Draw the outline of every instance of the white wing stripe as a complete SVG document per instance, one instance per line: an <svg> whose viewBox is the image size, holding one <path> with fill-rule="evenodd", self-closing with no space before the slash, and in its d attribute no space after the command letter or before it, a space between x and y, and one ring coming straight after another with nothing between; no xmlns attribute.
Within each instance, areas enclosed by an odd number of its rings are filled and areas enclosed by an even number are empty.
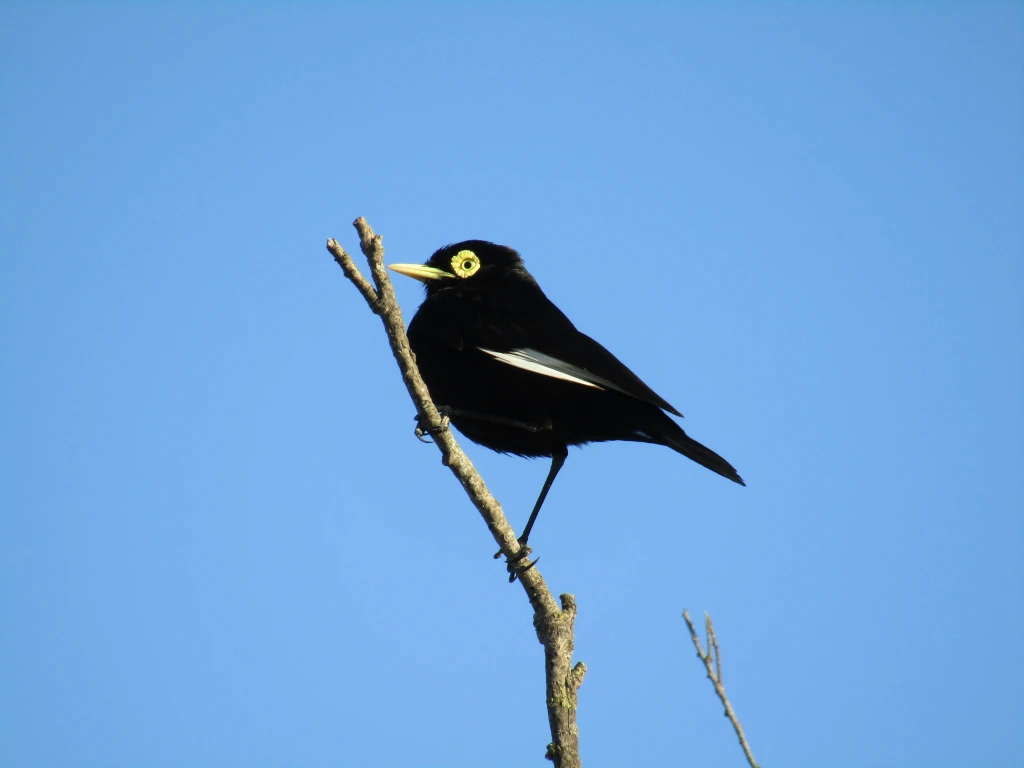
<svg viewBox="0 0 1024 768"><path fill-rule="evenodd" d="M499 352L483 348L478 348L482 351L502 362L521 369L546 376L599 389L605 389L605 387L619 389L602 378L572 364L530 348L514 349L508 352Z"/></svg>

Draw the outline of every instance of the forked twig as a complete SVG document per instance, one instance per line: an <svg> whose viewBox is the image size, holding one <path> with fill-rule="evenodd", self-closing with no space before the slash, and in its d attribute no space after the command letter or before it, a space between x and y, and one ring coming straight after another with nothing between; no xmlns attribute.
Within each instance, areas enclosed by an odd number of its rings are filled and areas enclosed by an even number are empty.
<svg viewBox="0 0 1024 768"><path fill-rule="evenodd" d="M688 613L685 609L682 615L687 624L693 643L718 696L724 707L725 715L730 721L735 731L748 762L751 768L759 768L753 756L740 723L726 694L722 678L720 649L710 616L705 611L705 618L708 649L706 653Z"/></svg>

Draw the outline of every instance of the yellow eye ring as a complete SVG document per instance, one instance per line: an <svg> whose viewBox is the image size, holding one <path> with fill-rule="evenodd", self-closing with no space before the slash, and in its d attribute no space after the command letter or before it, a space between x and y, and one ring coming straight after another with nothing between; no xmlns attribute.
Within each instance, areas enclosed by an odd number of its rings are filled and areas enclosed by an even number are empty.
<svg viewBox="0 0 1024 768"><path fill-rule="evenodd" d="M477 255L473 252L469 250L463 250L454 255L451 262L454 273L461 278L465 278L470 276L477 272L480 267L480 261Z"/></svg>

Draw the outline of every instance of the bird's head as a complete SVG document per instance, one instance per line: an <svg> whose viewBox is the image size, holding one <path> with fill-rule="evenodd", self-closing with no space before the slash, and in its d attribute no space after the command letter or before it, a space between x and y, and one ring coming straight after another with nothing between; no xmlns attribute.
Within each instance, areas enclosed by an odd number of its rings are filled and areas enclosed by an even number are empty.
<svg viewBox="0 0 1024 768"><path fill-rule="evenodd" d="M518 252L508 247L481 240L468 240L439 248L425 264L392 264L387 268L425 283L427 295L452 287L481 289L512 277L533 281L523 264Z"/></svg>

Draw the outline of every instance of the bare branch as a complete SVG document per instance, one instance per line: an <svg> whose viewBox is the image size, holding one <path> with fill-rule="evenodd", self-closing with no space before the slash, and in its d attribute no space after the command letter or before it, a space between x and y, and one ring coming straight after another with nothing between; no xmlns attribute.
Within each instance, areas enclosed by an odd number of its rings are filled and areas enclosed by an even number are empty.
<svg viewBox="0 0 1024 768"><path fill-rule="evenodd" d="M513 557L521 550L516 536L504 515L500 504L490 493L476 469L457 444L453 435L435 407L416 365L406 334L402 315L384 265L382 239L361 216L353 224L359 234L361 250L367 259L375 289L361 274L346 251L332 238L327 241L327 249L376 314L381 318L402 377L423 425L429 429L442 455L442 463L452 471L483 518L503 554ZM581 767L576 719L577 693L587 669L581 662L572 669L573 634L576 605L572 595L562 594L560 610L537 567L519 573L518 577L534 610L534 623L537 635L545 650L547 708L552 738L546 756L560 768L577 768Z"/></svg>
<svg viewBox="0 0 1024 768"><path fill-rule="evenodd" d="M708 640L708 651L714 655L715 669L718 682L724 686L724 681L721 670L721 659L720 648L718 644L711 619L709 614L705 611L706 629L706 633Z"/></svg>
<svg viewBox="0 0 1024 768"><path fill-rule="evenodd" d="M327 247L334 257L346 276L358 289L373 311L377 313L378 296L376 291L362 275L347 252L332 238L328 240Z"/></svg>
<svg viewBox="0 0 1024 768"><path fill-rule="evenodd" d="M688 627L692 641L711 681L719 698L725 709L725 715L731 722L747 760L751 768L759 768L754 758L739 721L726 694L722 678L720 649L710 616L705 611L705 618L708 650L705 652L688 612L684 609L683 617Z"/></svg>

